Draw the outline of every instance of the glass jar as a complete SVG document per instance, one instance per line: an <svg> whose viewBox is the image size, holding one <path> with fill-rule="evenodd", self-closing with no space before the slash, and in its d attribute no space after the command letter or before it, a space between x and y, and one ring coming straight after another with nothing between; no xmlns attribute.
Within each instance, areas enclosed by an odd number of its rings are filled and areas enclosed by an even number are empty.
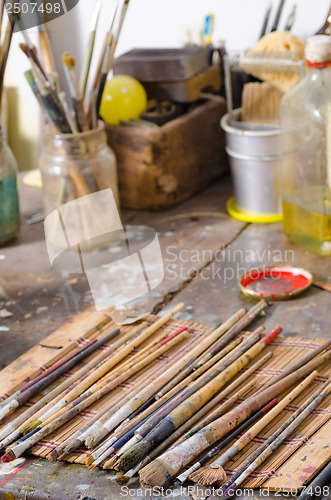
<svg viewBox="0 0 331 500"><path fill-rule="evenodd" d="M6 135L4 130L0 125L0 244L2 245L14 237L18 232L20 228L20 222L19 205L17 185L17 164L13 154L7 143Z"/></svg>
<svg viewBox="0 0 331 500"><path fill-rule="evenodd" d="M56 209L80 197L106 189L111 188L119 210L119 200L116 161L114 153L107 144L107 139L103 122L99 122L98 128L78 134L64 134L54 135L46 131L44 150L40 160L40 166L43 184L43 201L45 216L47 216Z"/></svg>
<svg viewBox="0 0 331 500"><path fill-rule="evenodd" d="M283 97L280 109L280 118L282 145L287 154L284 158L282 172L283 198L283 219L285 234L293 241L309 249L324 255L331 255L331 37L324 35L318 35L308 39L306 50L306 56L308 69L306 77L295 87Z"/></svg>

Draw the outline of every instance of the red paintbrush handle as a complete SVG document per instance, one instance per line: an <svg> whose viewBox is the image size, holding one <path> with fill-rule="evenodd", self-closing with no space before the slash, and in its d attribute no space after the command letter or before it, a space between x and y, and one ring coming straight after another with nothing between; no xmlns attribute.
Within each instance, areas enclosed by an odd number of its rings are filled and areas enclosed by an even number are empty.
<svg viewBox="0 0 331 500"><path fill-rule="evenodd" d="M189 329L186 327L182 327L177 331L171 334L158 344L161 346L165 345L168 342L179 335L180 334Z"/></svg>
<svg viewBox="0 0 331 500"><path fill-rule="evenodd" d="M270 409L278 403L278 399L276 398L274 398L274 399L270 401L267 405L266 405L260 410L264 413L267 413Z"/></svg>
<svg viewBox="0 0 331 500"><path fill-rule="evenodd" d="M267 334L261 341L264 345L265 346L269 345L282 331L282 329L281 327L277 327Z"/></svg>

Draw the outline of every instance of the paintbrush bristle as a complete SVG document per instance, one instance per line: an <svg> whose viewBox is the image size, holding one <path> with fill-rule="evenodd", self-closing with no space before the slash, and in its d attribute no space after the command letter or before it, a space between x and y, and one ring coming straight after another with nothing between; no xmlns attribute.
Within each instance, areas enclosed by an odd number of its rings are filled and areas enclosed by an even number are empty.
<svg viewBox="0 0 331 500"><path fill-rule="evenodd" d="M92 471L94 471L97 467L97 465L92 465L88 468Z"/></svg>
<svg viewBox="0 0 331 500"><path fill-rule="evenodd" d="M62 449L58 450L58 448L54 448L56 449L52 450L48 456L48 460L52 462L57 460L61 454Z"/></svg>
<svg viewBox="0 0 331 500"><path fill-rule="evenodd" d="M114 465L117 463L118 459L118 458L116 455L107 460L103 466L104 469L108 469L110 470L114 469Z"/></svg>
<svg viewBox="0 0 331 500"><path fill-rule="evenodd" d="M102 439L104 437L108 434L109 431L103 427L101 427L96 433L91 436L87 437L87 438L85 441L85 446L89 449L94 449Z"/></svg>
<svg viewBox="0 0 331 500"><path fill-rule="evenodd" d="M41 425L42 423L42 421L40 420L38 420L29 425L25 428L23 429L22 434L25 435L31 432Z"/></svg>
<svg viewBox="0 0 331 500"><path fill-rule="evenodd" d="M209 466L205 466L195 471L189 475L189 479L194 482L203 485L208 486L216 484L223 484L226 479L226 475L223 467L216 468L212 468Z"/></svg>
<svg viewBox="0 0 331 500"><path fill-rule="evenodd" d="M114 470L119 471L120 471L120 459L118 459L114 464Z"/></svg>
<svg viewBox="0 0 331 500"><path fill-rule="evenodd" d="M143 440L133 446L126 452L121 456L119 466L119 470L124 473L133 468L144 458L152 447L150 442Z"/></svg>
<svg viewBox="0 0 331 500"><path fill-rule="evenodd" d="M63 52L62 58L63 64L67 67L75 67L76 63L75 59L73 58L69 52L65 52L64 54Z"/></svg>
<svg viewBox="0 0 331 500"><path fill-rule="evenodd" d="M120 475L116 477L115 480L119 486L125 486L129 482L131 478L128 476L122 475Z"/></svg>
<svg viewBox="0 0 331 500"><path fill-rule="evenodd" d="M175 473L169 465L165 463L160 459L157 459L147 465L139 471L139 475L141 486L144 487L162 486L168 482L173 476L174 478Z"/></svg>
<svg viewBox="0 0 331 500"><path fill-rule="evenodd" d="M65 445L64 451L65 453L69 453L73 451L81 445L82 443L80 439L75 439L72 443L66 446Z"/></svg>
<svg viewBox="0 0 331 500"><path fill-rule="evenodd" d="M28 47L25 43L21 43L20 42L19 47L24 53L27 57L30 57L30 52Z"/></svg>

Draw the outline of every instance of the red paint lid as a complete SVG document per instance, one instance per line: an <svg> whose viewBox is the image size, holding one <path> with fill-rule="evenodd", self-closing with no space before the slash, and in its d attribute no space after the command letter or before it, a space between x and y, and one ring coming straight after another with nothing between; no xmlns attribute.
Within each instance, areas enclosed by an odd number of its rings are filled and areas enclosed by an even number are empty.
<svg viewBox="0 0 331 500"><path fill-rule="evenodd" d="M254 269L247 273L240 279L239 284L240 289L245 295L272 300L283 300L303 292L310 287L313 281L313 277L311 273L305 269L290 267L275 267L269 268Z"/></svg>

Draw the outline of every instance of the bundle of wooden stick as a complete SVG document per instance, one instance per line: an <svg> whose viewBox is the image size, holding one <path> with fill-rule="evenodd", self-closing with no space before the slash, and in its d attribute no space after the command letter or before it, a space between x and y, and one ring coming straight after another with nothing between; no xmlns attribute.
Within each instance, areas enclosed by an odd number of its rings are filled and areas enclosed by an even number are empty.
<svg viewBox="0 0 331 500"><path fill-rule="evenodd" d="M223 465L237 454L289 404L305 390L318 375L316 370L331 359L330 341L325 342L270 379L258 391L254 390L256 381L250 379L272 356L272 352L263 352L281 332L281 328L276 328L262 337L263 327L259 327L251 334L239 335L268 305L262 300L248 311L241 309L219 326L202 335L192 336L187 326L177 328L170 334L164 329L172 317L183 309L184 304L179 304L151 324L144 322L124 333L118 330L106 331L98 340L90 337L41 374L30 380L24 380L13 393L7 392L0 404L0 418L4 424L0 429L0 447L6 451L2 459L3 463L13 460L57 430L63 429L61 443L54 446L48 458L61 460L85 445L88 450L86 462L93 470L97 466L120 471L117 481L123 485L138 472L143 486L161 485L175 477L182 482L188 479L206 484L219 484L225 480ZM320 403L330 392L331 386L328 379L317 393L312 394L265 445L262 451L250 458L249 471L259 465ZM108 397L112 392L114 396L86 423L77 420L68 436L66 425L92 405ZM228 495L232 484L238 485L248 476L241 471L224 485ZM135 382L125 396L117 391L120 385L130 380ZM21 406L33 397L36 401L27 410ZM95 355L95 350L102 345L108 346L101 354ZM234 444L215 460L216 456L230 443ZM190 469L180 474L183 468L190 464ZM77 364L79 369L71 370Z"/></svg>
<svg viewBox="0 0 331 500"><path fill-rule="evenodd" d="M47 23L40 26L40 39L41 57L36 47L32 43L25 28L23 21L18 14L17 20L25 40L19 46L31 62L31 69L24 74L32 90L45 113L48 120L60 134L75 134L97 128L100 104L107 77L112 67L116 48L129 4L129 0L115 0L111 14L110 27L106 34L95 75L91 75L91 67L95 46L97 28L102 0L97 0L95 6L91 21L89 38L79 79L77 78L76 62L69 52L63 53L63 64L70 94L69 100L59 87L58 74L55 66L53 52L47 29ZM87 97L88 81L91 80L90 91Z"/></svg>

